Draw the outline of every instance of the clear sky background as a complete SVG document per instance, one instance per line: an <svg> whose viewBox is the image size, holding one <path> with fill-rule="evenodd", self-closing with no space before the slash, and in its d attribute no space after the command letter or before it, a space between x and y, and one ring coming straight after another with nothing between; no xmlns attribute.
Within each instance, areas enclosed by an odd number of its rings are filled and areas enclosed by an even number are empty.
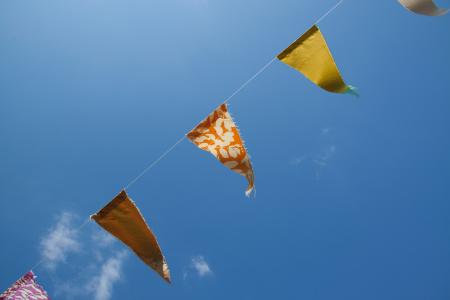
<svg viewBox="0 0 450 300"><path fill-rule="evenodd" d="M256 200L244 197L245 179L222 166L210 155L185 141L128 191L143 213L158 238L172 271L173 285L168 285L121 244L106 237L93 222L77 230L87 217L109 202L131 179L207 115L262 66L304 32L337 1L187 0L4 0L0 2L0 186L2 191L0 215L0 290L4 290L44 256L44 262L34 270L53 299L222 299L395 300L402 299L439 300L450 299L450 158L449 153L450 15L437 18L417 16L407 11L395 1L369 1L347 0L319 25L347 82L359 88L361 98L327 93L313 85L298 72L277 61L233 100L229 108L241 132L253 161L257 190ZM449 8L450 1L442 0L437 3Z"/></svg>

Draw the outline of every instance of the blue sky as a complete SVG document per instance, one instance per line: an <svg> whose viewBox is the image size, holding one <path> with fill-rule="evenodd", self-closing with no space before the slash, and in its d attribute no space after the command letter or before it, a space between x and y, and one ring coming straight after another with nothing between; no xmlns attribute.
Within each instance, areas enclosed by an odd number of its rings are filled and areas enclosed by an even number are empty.
<svg viewBox="0 0 450 300"><path fill-rule="evenodd" d="M347 82L359 88L360 98L325 93L283 63L276 62L231 101L230 110L239 126L255 167L257 199L245 198L245 179L225 169L211 156L185 141L128 191L157 235L170 267L174 284L169 286L124 247L103 235L93 222L77 230L87 217L107 203L138 173L201 120L268 61L309 28L335 1L259 1L171 0L167 1L121 0L5 0L0 2L0 182L2 190L0 217L1 265L0 289L5 289L43 257L46 261L34 270L53 299L238 299L385 300L410 299L450 299L450 185L449 95L450 63L449 16L434 18L413 15L395 1L346 1L319 25ZM443 0L437 3L448 8L450 2Z"/></svg>

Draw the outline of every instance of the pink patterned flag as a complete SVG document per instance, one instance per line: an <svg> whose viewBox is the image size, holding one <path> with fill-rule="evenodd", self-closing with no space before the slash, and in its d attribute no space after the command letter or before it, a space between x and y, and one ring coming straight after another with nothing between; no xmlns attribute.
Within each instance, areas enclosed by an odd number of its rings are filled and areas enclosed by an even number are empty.
<svg viewBox="0 0 450 300"><path fill-rule="evenodd" d="M30 271L18 280L9 288L5 292L0 295L0 300L50 300L50 299L44 289L37 283L35 279L36 277L32 271Z"/></svg>

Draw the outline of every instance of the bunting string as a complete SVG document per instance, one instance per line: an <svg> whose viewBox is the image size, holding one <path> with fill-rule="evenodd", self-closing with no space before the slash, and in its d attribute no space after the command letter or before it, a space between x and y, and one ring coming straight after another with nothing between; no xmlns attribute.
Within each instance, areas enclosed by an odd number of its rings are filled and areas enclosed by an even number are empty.
<svg viewBox="0 0 450 300"><path fill-rule="evenodd" d="M124 190L128 190L130 188L148 172L156 166L160 162L178 146L182 142L186 139L186 135L184 135L157 158L153 161L125 186ZM252 76L231 94L223 103L228 103L238 94L269 67L278 58L275 56L268 62L262 67ZM331 8L313 24L317 24L322 21L337 8L345 1L341 0ZM90 219L89 217L77 230L81 230L85 225L89 223ZM43 263L44 259L41 259L32 269L36 268Z"/></svg>
<svg viewBox="0 0 450 300"><path fill-rule="evenodd" d="M146 174L158 164L168 155L180 144L187 138L186 134L185 134L179 139L171 146L156 159L153 161L145 168L125 186L124 191L128 190L130 188ZM252 76L240 86L227 98L221 104L226 104L228 103L254 80L272 65L275 60L277 60L277 55L265 64ZM345 1L341 0L331 8L313 24L317 24L322 21L336 9ZM91 221L90 217L75 230L79 231L85 227ZM31 270L38 268L45 260L44 257L33 266Z"/></svg>
<svg viewBox="0 0 450 300"><path fill-rule="evenodd" d="M180 144L186 137L186 135L183 135L178 141L169 148L159 157L151 163L137 176L126 185L124 189L127 190L143 176L155 166L162 160Z"/></svg>
<svg viewBox="0 0 450 300"><path fill-rule="evenodd" d="M322 20L323 20L337 8L342 4L344 0L340 0L337 4L330 9L315 22L314 24L318 25Z"/></svg>
<svg viewBox="0 0 450 300"><path fill-rule="evenodd" d="M162 155L152 162L137 176L126 185L124 189L127 190L143 176L154 167L162 160L179 145L182 141L186 139L186 135L183 135L178 141L165 151ZM274 57L267 63L257 72L244 83L227 98L223 103L229 103L232 98L238 94L249 84L268 68L278 57Z"/></svg>
<svg viewBox="0 0 450 300"><path fill-rule="evenodd" d="M127 190L142 177L154 167L176 148L180 143L186 139L186 135L183 135L180 139L169 148L159 157L148 165L143 171L127 184L124 189ZM277 56L275 56L253 75L238 88L227 98L221 103L225 104L229 103L233 97L234 97L238 94L269 67L273 62L277 60ZM324 20L324 19L336 9L345 1L341 0L331 8L317 20L314 24L317 24Z"/></svg>
<svg viewBox="0 0 450 300"><path fill-rule="evenodd" d="M278 55L274 57L261 67L258 71L242 84L211 113L193 129L185 134L133 178L115 198L99 211L84 221L75 231L79 233L92 219L104 229L128 246L143 262L153 269L164 279L170 283L170 272L165 258L155 236L137 207L125 192L165 158L187 138L201 149L209 152L213 155L224 165L235 172L246 177L248 185L245 195L249 196L254 189L254 177L252 165L243 141L240 136L239 131L228 111L228 103L274 63L277 59L300 72L313 83L325 90L334 93L357 95L356 90L353 86L347 85L341 75L325 39L317 25L321 22L342 4L345 0L340 0L314 22L312 27ZM10 288L0 295L0 299L11 300L20 298L49 300L47 293L36 281L36 277L33 272L29 271L13 284ZM405 8L415 13L430 16L441 16L447 14L449 10L437 6L433 0L398 0ZM30 270L38 268L46 260L43 256Z"/></svg>

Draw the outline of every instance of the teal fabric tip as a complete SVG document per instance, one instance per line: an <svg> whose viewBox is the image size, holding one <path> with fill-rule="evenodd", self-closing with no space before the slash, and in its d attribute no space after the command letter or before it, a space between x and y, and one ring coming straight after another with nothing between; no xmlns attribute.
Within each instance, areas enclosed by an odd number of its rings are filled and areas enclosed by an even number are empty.
<svg viewBox="0 0 450 300"><path fill-rule="evenodd" d="M349 94L354 96L358 98L360 97L359 93L356 91L359 90L355 87L350 85L347 85L347 91L346 89L345 94Z"/></svg>

